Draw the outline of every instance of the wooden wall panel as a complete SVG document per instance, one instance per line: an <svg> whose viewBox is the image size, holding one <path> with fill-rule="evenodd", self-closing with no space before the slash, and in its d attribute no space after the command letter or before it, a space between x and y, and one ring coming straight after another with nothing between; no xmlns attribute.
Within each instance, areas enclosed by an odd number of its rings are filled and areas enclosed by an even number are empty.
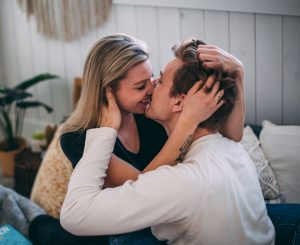
<svg viewBox="0 0 300 245"><path fill-rule="evenodd" d="M290 17L284 17L283 22L283 86L283 124L295 124L300 125L300 61L300 18Z"/></svg>
<svg viewBox="0 0 300 245"><path fill-rule="evenodd" d="M160 63L159 60L160 55L159 50L159 37L157 34L158 21L157 17L158 13L158 9L154 7L141 7L137 6L136 9L136 24L137 38L141 39L147 43L150 55L150 60L152 65L154 78L155 77L159 76L159 72L162 68Z"/></svg>
<svg viewBox="0 0 300 245"><path fill-rule="evenodd" d="M116 16L116 6L112 6L111 12L108 18L108 19L104 25L99 28L98 29L98 38L100 38L106 35L107 35L118 32L117 31Z"/></svg>
<svg viewBox="0 0 300 245"><path fill-rule="evenodd" d="M257 117L257 123L261 123L261 120L268 119L275 123L282 123L282 16L264 15L257 15L256 18L256 80L257 84L256 89L257 109L256 113Z"/></svg>
<svg viewBox="0 0 300 245"><path fill-rule="evenodd" d="M41 73L49 72L48 54L49 52L47 39L36 32L36 20L31 17L29 26L30 34L30 45L32 56L32 67L33 75ZM49 93L51 87L50 83L53 81L45 81L37 85L36 86L36 98L45 103L49 105L53 104L51 93ZM39 115L39 121L50 122L54 121L54 112L49 114L42 108L38 109Z"/></svg>
<svg viewBox="0 0 300 245"><path fill-rule="evenodd" d="M204 30L204 38L207 43L213 44L218 46L225 50L229 51L229 19L228 12L205 11L204 11L204 23L205 21Z"/></svg>
<svg viewBox="0 0 300 245"><path fill-rule="evenodd" d="M52 105L55 109L54 114L50 116L42 110L37 110L28 114L28 123L38 125L45 121L58 122L71 111L72 80L76 76L82 76L83 67L86 56L93 43L101 37L116 32L125 32L144 40L149 46L155 77L163 67L173 56L171 49L172 45L190 36L196 36L231 52L244 62L245 70L245 88L247 107L246 121L252 123L259 123L264 119L268 119L276 123L293 124L300 124L298 109L300 105L298 93L299 89L300 51L299 45L300 41L299 26L300 17L284 17L280 15L254 14L248 14L232 12L207 10L135 5L113 5L111 14L108 20L102 27L88 33L84 37L72 42L64 42L45 38L36 32L36 25L34 17L27 21L27 17L20 10L15 1L2 0L0 4L0 49L1 59L0 75L7 85L12 86L34 74L46 71L58 74L60 79L40 84L33 91L38 98Z"/></svg>
<svg viewBox="0 0 300 245"><path fill-rule="evenodd" d="M254 14L230 13L230 42L229 44L231 53L243 62L245 72L244 81L244 87L246 103L246 122L252 124L256 123L256 117L255 113L256 109L255 92L256 85L255 74L255 26Z"/></svg>
<svg viewBox="0 0 300 245"><path fill-rule="evenodd" d="M2 56L3 64L2 62L3 71L3 75L6 85L12 86L15 85L20 78L18 69L17 60L16 40L15 35L15 21L12 17L13 11L12 1L8 0L2 0L1 3L0 13L1 15L1 20L4 21L0 23L1 25L1 32L2 32L0 36L1 40L1 49L3 57Z"/></svg>
<svg viewBox="0 0 300 245"><path fill-rule="evenodd" d="M176 43L180 41L180 31L178 27L180 26L180 18L178 9L166 8L159 8L158 11L158 28L157 32L159 37L159 46L160 58L161 70L174 56L171 50L172 46Z"/></svg>
<svg viewBox="0 0 300 245"><path fill-rule="evenodd" d="M30 78L34 74L33 71L32 61L33 61L31 44L30 41L30 31L26 15L23 14L18 6L16 1L11 1L10 3L12 8L14 21L13 23L14 25L16 48L17 60L17 68L19 75L19 79L14 83L18 83L26 79ZM39 118L39 112L37 108L32 108L27 110L26 111L26 117L31 118ZM37 93L37 87L28 88L28 92L32 93L35 99Z"/></svg>
<svg viewBox="0 0 300 245"><path fill-rule="evenodd" d="M180 32L181 40L191 37L195 37L202 40L204 39L204 16L203 11L200 10L180 9Z"/></svg>
<svg viewBox="0 0 300 245"><path fill-rule="evenodd" d="M54 123L60 123L65 116L67 116L70 109L69 107L70 103L67 103L66 100L68 93L68 89L66 81L64 77L65 73L65 67L64 44L62 41L58 41L49 39L48 42L48 49L52 51L48 53L49 72L55 74L60 75L60 78L51 80L50 85L50 91L52 98L53 107L55 108L54 117ZM77 52L74 49L73 52Z"/></svg>
<svg viewBox="0 0 300 245"><path fill-rule="evenodd" d="M136 36L136 17L135 6L126 6L128 5L120 6L118 5L114 8L116 8L116 22L117 32L124 33L126 33L130 35Z"/></svg>

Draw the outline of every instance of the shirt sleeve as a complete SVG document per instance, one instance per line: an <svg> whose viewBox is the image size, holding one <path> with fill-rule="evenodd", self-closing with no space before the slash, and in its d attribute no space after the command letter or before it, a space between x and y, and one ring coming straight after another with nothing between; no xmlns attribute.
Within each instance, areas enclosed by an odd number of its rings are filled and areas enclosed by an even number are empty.
<svg viewBox="0 0 300 245"><path fill-rule="evenodd" d="M181 183L184 179L184 173L181 175L180 171L176 171L176 178L174 178L174 167L165 166L153 171L139 175L138 181L127 181L121 187L103 189L104 180L107 168L113 149L117 133L113 128L101 128L97 129L92 129L87 131L85 148L82 158L76 167L72 174L65 200L61 210L61 214L60 218L62 226L67 230L76 235L106 235L123 233L133 231L163 223L175 222L185 217L186 207L184 203L188 201L190 196L189 186Z"/></svg>

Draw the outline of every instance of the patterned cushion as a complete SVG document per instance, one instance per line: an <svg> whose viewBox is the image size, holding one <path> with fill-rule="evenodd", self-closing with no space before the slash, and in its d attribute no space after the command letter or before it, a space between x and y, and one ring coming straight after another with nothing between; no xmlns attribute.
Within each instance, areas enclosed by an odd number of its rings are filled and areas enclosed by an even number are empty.
<svg viewBox="0 0 300 245"><path fill-rule="evenodd" d="M61 125L57 130L51 143L49 146L44 158L42 162L37 175L35 181L31 194L31 200L39 205L51 216L58 218L60 214L60 210L65 197L70 177L73 170L71 163L64 154L61 148L59 140Z"/></svg>
<svg viewBox="0 0 300 245"><path fill-rule="evenodd" d="M258 176L262 191L263 195L266 200L275 199L279 198L280 193L278 184L273 172L269 165L267 160L261 148L260 147L260 143L258 139L250 127L246 126L244 129L242 141L240 142L251 158L255 166Z"/></svg>

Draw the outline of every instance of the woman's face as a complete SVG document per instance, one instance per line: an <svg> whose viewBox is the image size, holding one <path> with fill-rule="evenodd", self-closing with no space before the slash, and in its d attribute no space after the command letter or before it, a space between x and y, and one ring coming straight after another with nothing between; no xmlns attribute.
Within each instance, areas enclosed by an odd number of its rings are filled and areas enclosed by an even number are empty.
<svg viewBox="0 0 300 245"><path fill-rule="evenodd" d="M149 60L139 63L133 67L127 72L127 77L119 81L119 87L115 93L117 103L121 111L129 113L133 113L144 114L149 104L151 95L153 90L152 78L152 69Z"/></svg>

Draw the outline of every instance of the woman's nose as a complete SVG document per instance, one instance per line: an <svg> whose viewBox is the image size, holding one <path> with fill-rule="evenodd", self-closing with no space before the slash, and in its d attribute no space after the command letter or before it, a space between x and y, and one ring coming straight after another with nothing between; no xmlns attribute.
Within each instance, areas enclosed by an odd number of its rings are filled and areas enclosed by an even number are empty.
<svg viewBox="0 0 300 245"><path fill-rule="evenodd" d="M154 87L153 82L151 79L151 81L147 83L148 91L147 89L147 94L152 94L153 91L155 86Z"/></svg>
<svg viewBox="0 0 300 245"><path fill-rule="evenodd" d="M152 84L155 89L156 85L157 87L158 79L152 79Z"/></svg>

